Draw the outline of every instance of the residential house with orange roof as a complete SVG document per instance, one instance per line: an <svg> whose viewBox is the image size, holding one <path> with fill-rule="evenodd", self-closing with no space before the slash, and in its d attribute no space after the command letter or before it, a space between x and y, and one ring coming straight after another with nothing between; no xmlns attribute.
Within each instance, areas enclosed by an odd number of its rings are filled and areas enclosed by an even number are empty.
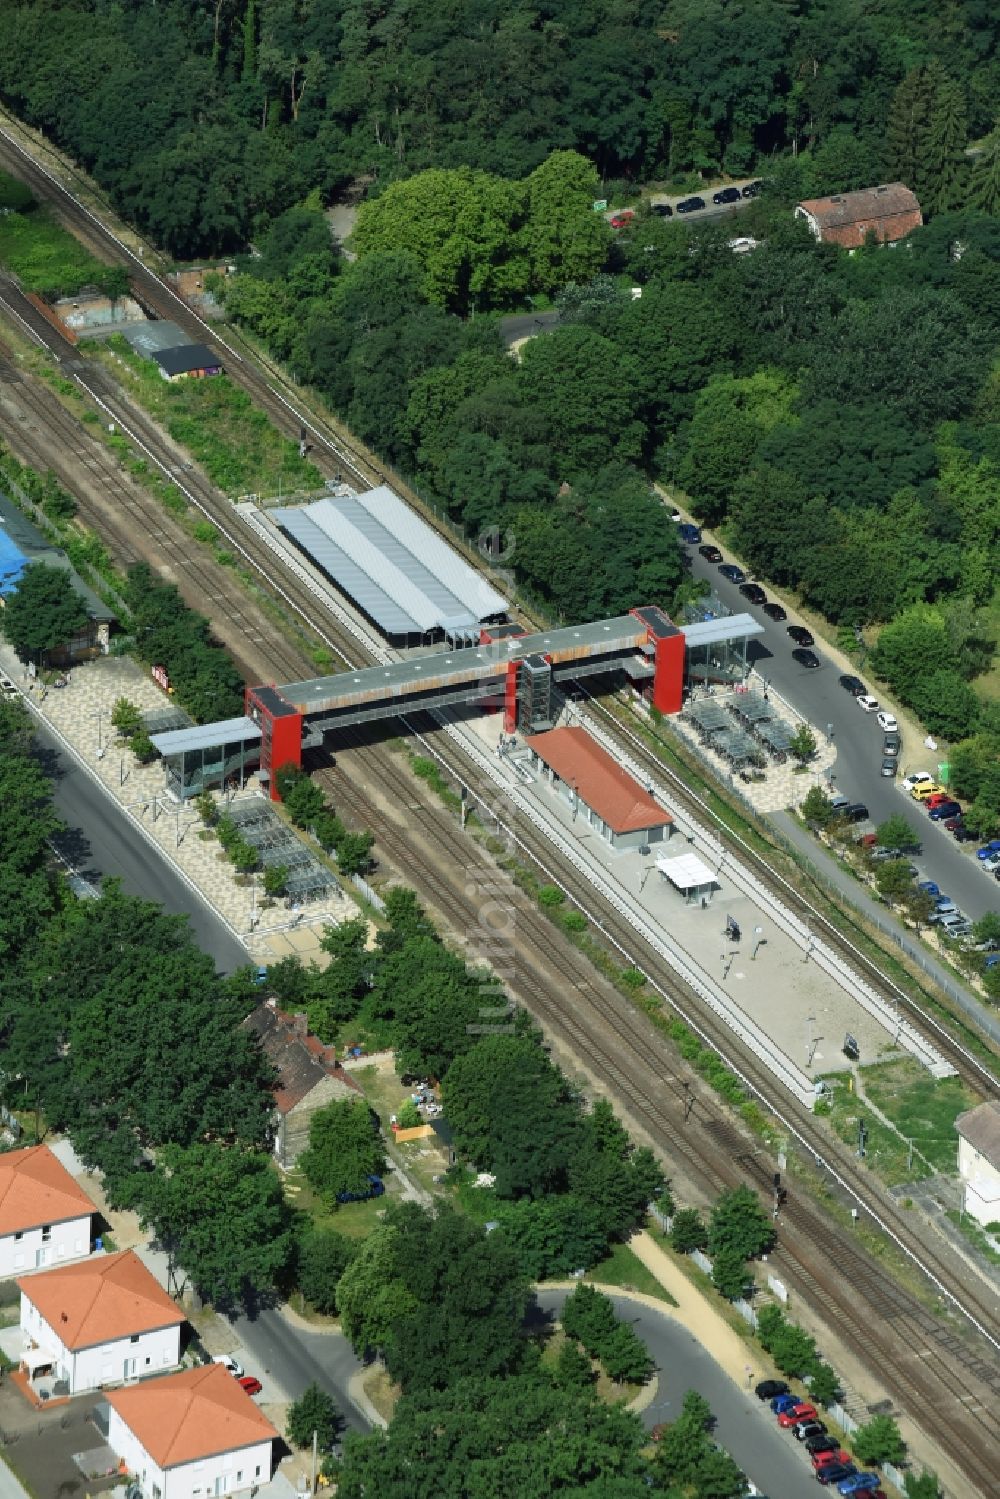
<svg viewBox="0 0 1000 1499"><path fill-rule="evenodd" d="M20 1325L27 1341L22 1363L31 1378L49 1369L57 1380L65 1382L71 1395L107 1385L135 1380L178 1366L184 1315L132 1250L106 1255L20 1279L21 1301Z"/></svg>
<svg viewBox="0 0 1000 1499"><path fill-rule="evenodd" d="M109 1393L108 1442L146 1499L201 1499L256 1488L272 1480L275 1441L279 1434L232 1375L222 1366L214 1363Z"/></svg>
<svg viewBox="0 0 1000 1499"><path fill-rule="evenodd" d="M0 1279L7 1279L23 1272L90 1255L93 1247L92 1220L98 1208L47 1146L39 1145L0 1154Z"/></svg>

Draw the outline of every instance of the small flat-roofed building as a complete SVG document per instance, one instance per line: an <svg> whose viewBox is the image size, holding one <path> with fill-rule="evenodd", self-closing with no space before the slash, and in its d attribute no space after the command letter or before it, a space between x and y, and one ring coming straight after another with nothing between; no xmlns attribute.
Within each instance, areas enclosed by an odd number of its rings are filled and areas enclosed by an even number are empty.
<svg viewBox="0 0 1000 1499"><path fill-rule="evenodd" d="M260 763L261 745L261 729L251 718L242 716L206 725L193 725L150 735L151 742L163 759L167 786L173 795L185 799L196 796L206 789L219 787L231 780L242 786L249 775L256 771Z"/></svg>
<svg viewBox="0 0 1000 1499"><path fill-rule="evenodd" d="M108 1444L119 1457L146 1499L191 1499L258 1489L271 1481L277 1431L225 1366L213 1363L109 1393Z"/></svg>
<svg viewBox="0 0 1000 1499"><path fill-rule="evenodd" d="M30 1378L45 1367L66 1384L71 1395L110 1384L126 1382L176 1367L180 1360L180 1338L185 1316L132 1250L96 1257L18 1280L21 1296L20 1326L27 1339L23 1360Z"/></svg>
<svg viewBox="0 0 1000 1499"><path fill-rule="evenodd" d="M563 727L538 735L527 736L524 742L532 752L534 764L545 766L549 781L569 803L574 817L581 816L615 849L630 849L663 842L673 821L646 790L582 727Z"/></svg>
<svg viewBox="0 0 1000 1499"><path fill-rule="evenodd" d="M92 1218L98 1209L49 1148L41 1145L0 1154L0 1279L9 1278L18 1273L89 1256L92 1249Z"/></svg>
<svg viewBox="0 0 1000 1499"><path fill-rule="evenodd" d="M430 526L385 484L362 494L325 498L304 506L276 508L267 514L322 573L329 577L386 636L399 643L445 638L463 644L479 643L481 625L506 613L507 601Z"/></svg>
<svg viewBox="0 0 1000 1499"><path fill-rule="evenodd" d="M223 374L223 363L218 353L207 346L199 343L187 343L176 347L151 351L151 358L156 363L163 378L169 381L190 377L199 378Z"/></svg>
<svg viewBox="0 0 1000 1499"><path fill-rule="evenodd" d="M959 1171L964 1187L964 1209L981 1224L1000 1223L1000 1101L990 1100L958 1116L955 1127L959 1137L958 1160Z"/></svg>
<svg viewBox="0 0 1000 1499"><path fill-rule="evenodd" d="M860 248L871 235L880 243L895 243L922 225L922 212L915 194L902 183L898 182L801 202L794 209L795 216L804 220L817 240L852 250Z"/></svg>
<svg viewBox="0 0 1000 1499"><path fill-rule="evenodd" d="M162 319L145 319L144 321L123 331L124 338L137 353L149 358L156 352L192 344L194 341L174 322Z"/></svg>

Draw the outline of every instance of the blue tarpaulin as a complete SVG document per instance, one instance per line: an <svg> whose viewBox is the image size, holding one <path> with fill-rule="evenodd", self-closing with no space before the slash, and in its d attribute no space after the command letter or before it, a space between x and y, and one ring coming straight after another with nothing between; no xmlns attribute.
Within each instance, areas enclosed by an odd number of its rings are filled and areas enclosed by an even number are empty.
<svg viewBox="0 0 1000 1499"><path fill-rule="evenodd" d="M0 525L0 595L7 595L15 590L21 574L29 560L15 544L6 531Z"/></svg>

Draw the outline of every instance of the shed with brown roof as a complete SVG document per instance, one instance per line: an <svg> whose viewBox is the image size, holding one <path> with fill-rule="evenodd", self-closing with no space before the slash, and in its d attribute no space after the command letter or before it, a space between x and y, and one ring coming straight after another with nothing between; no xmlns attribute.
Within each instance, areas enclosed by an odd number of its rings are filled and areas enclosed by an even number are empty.
<svg viewBox="0 0 1000 1499"><path fill-rule="evenodd" d="M275 1069L278 1079L274 1091L276 1113L274 1154L282 1169L291 1169L309 1142L309 1125L311 1114L332 1102L356 1097L360 1089L338 1064L335 1048L326 1046L310 1032L305 1014L289 1014L279 1009L275 1000L269 999L253 1011L242 1024L258 1036L263 1050Z"/></svg>
<svg viewBox="0 0 1000 1499"><path fill-rule="evenodd" d="M534 765L545 765L550 783L561 790L575 817L581 813L615 849L634 848L663 841L673 820L659 805L650 792L644 788L583 728L574 726L554 729L543 734L526 737L524 742L531 751Z"/></svg>
<svg viewBox="0 0 1000 1499"><path fill-rule="evenodd" d="M832 243L851 250L861 247L870 235L880 243L895 243L922 225L922 212L915 194L902 183L897 182L874 187L801 202L795 207L795 216L804 219L814 236L823 243Z"/></svg>
<svg viewBox="0 0 1000 1499"><path fill-rule="evenodd" d="M234 1493L270 1482L273 1466L273 1444L279 1433L227 1369L214 1363L109 1393L109 1443L148 1497L158 1492L162 1499L188 1499L192 1493Z"/></svg>

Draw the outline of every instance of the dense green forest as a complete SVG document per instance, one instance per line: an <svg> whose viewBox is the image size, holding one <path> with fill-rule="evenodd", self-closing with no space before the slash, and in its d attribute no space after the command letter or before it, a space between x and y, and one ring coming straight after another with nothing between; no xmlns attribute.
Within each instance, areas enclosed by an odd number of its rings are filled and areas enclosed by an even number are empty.
<svg viewBox="0 0 1000 1499"><path fill-rule="evenodd" d="M912 185L923 190L960 145L995 129L1000 88L1000 10L989 0L554 0L535 5L516 0L163 0L7 0L0 62L0 95L92 170L123 211L175 254L236 249L257 227L316 188L329 198L360 179L383 183L431 167L471 166L507 178L524 177L557 149L576 149L593 161L604 179L750 172L781 152L811 153L821 175L850 187L917 160Z"/></svg>

